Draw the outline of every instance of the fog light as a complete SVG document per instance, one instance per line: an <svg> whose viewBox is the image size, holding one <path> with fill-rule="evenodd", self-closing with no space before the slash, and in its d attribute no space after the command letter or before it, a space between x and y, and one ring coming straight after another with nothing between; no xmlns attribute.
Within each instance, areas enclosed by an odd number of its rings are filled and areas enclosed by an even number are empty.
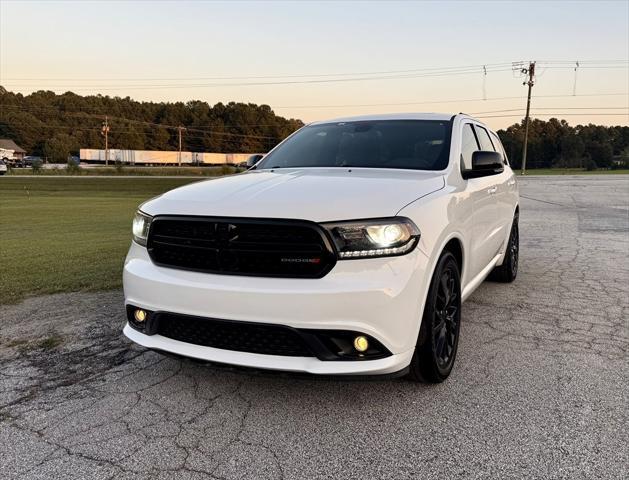
<svg viewBox="0 0 629 480"><path fill-rule="evenodd" d="M368 348L369 347L369 343L366 337L362 336L357 336L354 340L353 345L355 349L359 352L365 352Z"/></svg>
<svg viewBox="0 0 629 480"><path fill-rule="evenodd" d="M137 322L141 323L145 321L147 316L147 312L141 309L136 309L134 312L134 317Z"/></svg>

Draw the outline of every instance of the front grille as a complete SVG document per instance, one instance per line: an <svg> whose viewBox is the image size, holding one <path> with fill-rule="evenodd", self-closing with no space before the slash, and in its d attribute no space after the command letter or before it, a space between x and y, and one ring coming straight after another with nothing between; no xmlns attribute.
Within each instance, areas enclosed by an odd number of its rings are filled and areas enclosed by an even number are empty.
<svg viewBox="0 0 629 480"><path fill-rule="evenodd" d="M161 266L223 274L302 278L320 278L329 272L336 262L336 255L323 229L314 223L305 221L204 217L157 216L153 220L148 237L147 246L152 261Z"/></svg>
<svg viewBox="0 0 629 480"><path fill-rule="evenodd" d="M229 350L262 354L286 356L313 357L314 355L297 332L289 327L282 326L213 319L165 313L158 313L155 320L157 324L156 333L168 338L197 345Z"/></svg>

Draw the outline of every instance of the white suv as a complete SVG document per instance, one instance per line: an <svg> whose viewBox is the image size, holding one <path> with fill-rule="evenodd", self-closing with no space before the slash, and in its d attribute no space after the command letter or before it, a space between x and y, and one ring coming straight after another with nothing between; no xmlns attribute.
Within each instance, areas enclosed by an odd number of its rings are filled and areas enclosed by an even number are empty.
<svg viewBox="0 0 629 480"><path fill-rule="evenodd" d="M408 374L412 379L440 383L450 374L457 353L462 303L489 274L506 283L515 280L518 266L518 192L515 178L496 133L467 115L401 114L346 118L309 124L283 141L246 173L196 183L170 191L143 204L133 220L133 241L124 266L124 287L128 321L123 331L129 339L149 348L216 362L262 368L326 374Z"/></svg>

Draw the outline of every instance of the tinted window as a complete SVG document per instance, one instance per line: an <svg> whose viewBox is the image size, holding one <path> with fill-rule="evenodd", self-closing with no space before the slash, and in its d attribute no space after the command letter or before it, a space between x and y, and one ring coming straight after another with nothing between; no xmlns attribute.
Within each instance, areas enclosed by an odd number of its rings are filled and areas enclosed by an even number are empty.
<svg viewBox="0 0 629 480"><path fill-rule="evenodd" d="M480 146L482 151L495 151L495 150L488 133L486 129L477 125L475 128Z"/></svg>
<svg viewBox="0 0 629 480"><path fill-rule="evenodd" d="M503 155L503 161L507 166L508 164L508 159L506 153L502 144L498 136L494 132L490 132L492 139L497 151Z"/></svg>
<svg viewBox="0 0 629 480"><path fill-rule="evenodd" d="M471 169L472 163L472 156L473 152L480 150L479 149L475 134L473 128L471 124L465 124L463 127L462 133L461 152L462 168L467 170Z"/></svg>
<svg viewBox="0 0 629 480"><path fill-rule="evenodd" d="M349 167L392 168L426 170L442 170L448 165L451 127L450 121L406 120L387 120L332 123L304 127L264 158L258 166L258 169L300 167Z"/></svg>

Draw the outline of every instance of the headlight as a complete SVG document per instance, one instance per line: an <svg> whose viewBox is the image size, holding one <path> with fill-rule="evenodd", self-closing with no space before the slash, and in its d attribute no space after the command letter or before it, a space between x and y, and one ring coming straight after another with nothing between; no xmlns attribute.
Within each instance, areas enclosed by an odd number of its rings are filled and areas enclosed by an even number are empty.
<svg viewBox="0 0 629 480"><path fill-rule="evenodd" d="M147 238L152 219L152 217L141 212L142 211L137 211L134 217L132 226L133 240L140 245L146 246Z"/></svg>
<svg viewBox="0 0 629 480"><path fill-rule="evenodd" d="M417 244L420 237L420 231L411 220L405 217L394 217L382 219L363 220L344 222L325 223L321 225L330 232L338 251L339 259L375 257L393 256L406 254L413 250Z"/></svg>

